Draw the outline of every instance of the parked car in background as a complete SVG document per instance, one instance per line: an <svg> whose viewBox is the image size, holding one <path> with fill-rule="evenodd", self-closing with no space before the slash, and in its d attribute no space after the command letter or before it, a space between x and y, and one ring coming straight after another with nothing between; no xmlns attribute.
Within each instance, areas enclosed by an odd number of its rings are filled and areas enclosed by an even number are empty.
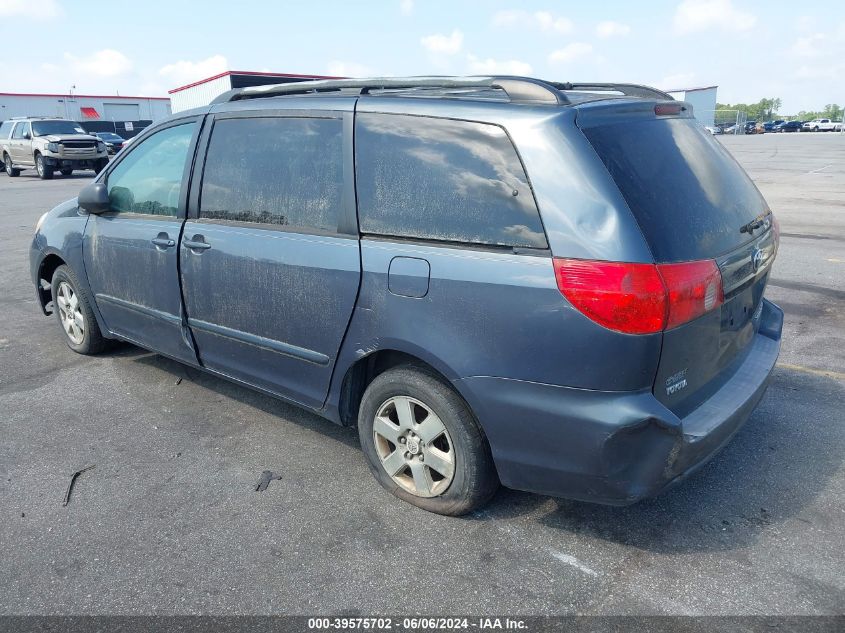
<svg viewBox="0 0 845 633"><path fill-rule="evenodd" d="M125 141L122 137L114 133L108 132L97 132L94 134L105 143L108 153L112 155L117 153L121 149L123 148Z"/></svg>
<svg viewBox="0 0 845 633"><path fill-rule="evenodd" d="M705 129L713 135L720 135L724 134L724 132L722 128L714 125L715 126L705 126Z"/></svg>
<svg viewBox="0 0 845 633"><path fill-rule="evenodd" d="M802 127L803 131L810 131L814 132L827 131L841 131L843 123L840 121L834 121L828 118L820 118L804 123Z"/></svg>
<svg viewBox="0 0 845 633"><path fill-rule="evenodd" d="M775 127L774 132L780 133L795 132L800 132L802 128L803 122L799 121L785 121L780 123Z"/></svg>
<svg viewBox="0 0 845 633"><path fill-rule="evenodd" d="M95 136L87 133L79 124L73 121L55 118L37 117L22 117L8 120L0 126L0 152L6 173L11 177L17 177L22 170L35 168L40 178L45 180L53 178L54 171L60 171L62 175L69 176L74 170L85 169L92 169L99 172L109 161L105 144Z"/></svg>
<svg viewBox="0 0 845 633"><path fill-rule="evenodd" d="M763 123L763 127L765 132L770 132L774 131L777 126L785 122L784 120L778 120L774 121L771 121Z"/></svg>
<svg viewBox="0 0 845 633"><path fill-rule="evenodd" d="M630 504L678 482L708 460L734 436L763 396L779 352L784 312L763 297L780 238L773 214L750 178L683 105L659 90L640 86L559 84L509 76L325 80L229 91L204 108L179 113L149 127L80 193L39 219L30 251L31 275L42 312L54 314L68 347L79 354L96 354L112 339L125 340L200 369L289 401L342 425L357 426L361 448L374 478L389 492L426 510L454 516L480 508L500 486L616 505ZM329 474L342 487L344 472ZM304 473L299 484L319 481Z"/></svg>
<svg viewBox="0 0 845 633"><path fill-rule="evenodd" d="M757 121L747 121L744 125L744 134L753 134L762 133L762 128L758 128Z"/></svg>

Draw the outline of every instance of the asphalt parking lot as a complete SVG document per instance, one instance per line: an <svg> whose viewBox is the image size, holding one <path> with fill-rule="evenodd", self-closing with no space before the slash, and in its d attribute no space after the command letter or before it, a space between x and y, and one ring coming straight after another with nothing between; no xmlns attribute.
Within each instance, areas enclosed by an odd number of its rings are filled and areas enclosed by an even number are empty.
<svg viewBox="0 0 845 633"><path fill-rule="evenodd" d="M293 407L129 346L96 358L75 355L65 345L56 322L39 314L29 276L28 250L34 224L42 212L77 193L92 174L41 182L29 171L14 180L0 174L0 476L0 614L479 614L842 614L845 595L845 136L826 134L769 135L721 139L757 183L781 222L782 244L767 295L786 311L782 354L767 395L736 439L698 474L662 496L627 508L610 508L502 490L486 510L458 520L429 514L394 499L374 482L359 451L356 433ZM97 466L79 478L69 506L60 505L71 473L89 463ZM282 475L260 494L252 491L263 469Z"/></svg>

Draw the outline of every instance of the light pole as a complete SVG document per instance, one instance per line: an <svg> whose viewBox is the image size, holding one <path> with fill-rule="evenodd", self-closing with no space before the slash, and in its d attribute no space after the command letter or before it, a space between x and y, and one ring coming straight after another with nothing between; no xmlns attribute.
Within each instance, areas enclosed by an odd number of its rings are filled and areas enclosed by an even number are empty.
<svg viewBox="0 0 845 633"><path fill-rule="evenodd" d="M69 117L68 102L73 102L74 92L76 86L72 85L69 90L69 94L65 104L66 116L67 119L71 118Z"/></svg>

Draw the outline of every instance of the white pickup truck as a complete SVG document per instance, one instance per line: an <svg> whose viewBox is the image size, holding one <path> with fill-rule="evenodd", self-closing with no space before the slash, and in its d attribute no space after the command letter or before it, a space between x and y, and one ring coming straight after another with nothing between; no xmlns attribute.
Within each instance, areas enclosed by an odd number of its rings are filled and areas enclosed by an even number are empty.
<svg viewBox="0 0 845 633"><path fill-rule="evenodd" d="M811 131L815 132L822 131L841 131L843 123L840 121L834 121L828 118L821 118L806 122L802 125L802 131Z"/></svg>

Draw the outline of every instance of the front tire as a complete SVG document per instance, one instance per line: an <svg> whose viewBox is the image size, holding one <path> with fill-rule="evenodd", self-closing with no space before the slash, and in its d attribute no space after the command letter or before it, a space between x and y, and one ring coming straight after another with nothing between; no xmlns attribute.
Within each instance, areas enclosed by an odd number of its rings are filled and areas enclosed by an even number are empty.
<svg viewBox="0 0 845 633"><path fill-rule="evenodd" d="M87 295L80 290L81 286L74 272L65 265L57 267L52 279L52 286L53 308L67 344L75 352L86 355L94 355L108 348L108 341L103 337L93 312Z"/></svg>
<svg viewBox="0 0 845 633"><path fill-rule="evenodd" d="M488 442L468 406L454 390L431 373L411 366L404 366L386 371L375 378L365 391L359 411L358 424L360 442L371 471L378 482L386 489L399 498L421 508L439 514L458 516L482 507L498 489L499 484Z"/></svg>
<svg viewBox="0 0 845 633"><path fill-rule="evenodd" d="M42 155L37 153L35 157L36 169L37 173L40 179L45 180L49 180L53 178L53 169L47 166Z"/></svg>
<svg viewBox="0 0 845 633"><path fill-rule="evenodd" d="M99 174L109 163L109 158L104 158L98 160L95 164L94 171Z"/></svg>

